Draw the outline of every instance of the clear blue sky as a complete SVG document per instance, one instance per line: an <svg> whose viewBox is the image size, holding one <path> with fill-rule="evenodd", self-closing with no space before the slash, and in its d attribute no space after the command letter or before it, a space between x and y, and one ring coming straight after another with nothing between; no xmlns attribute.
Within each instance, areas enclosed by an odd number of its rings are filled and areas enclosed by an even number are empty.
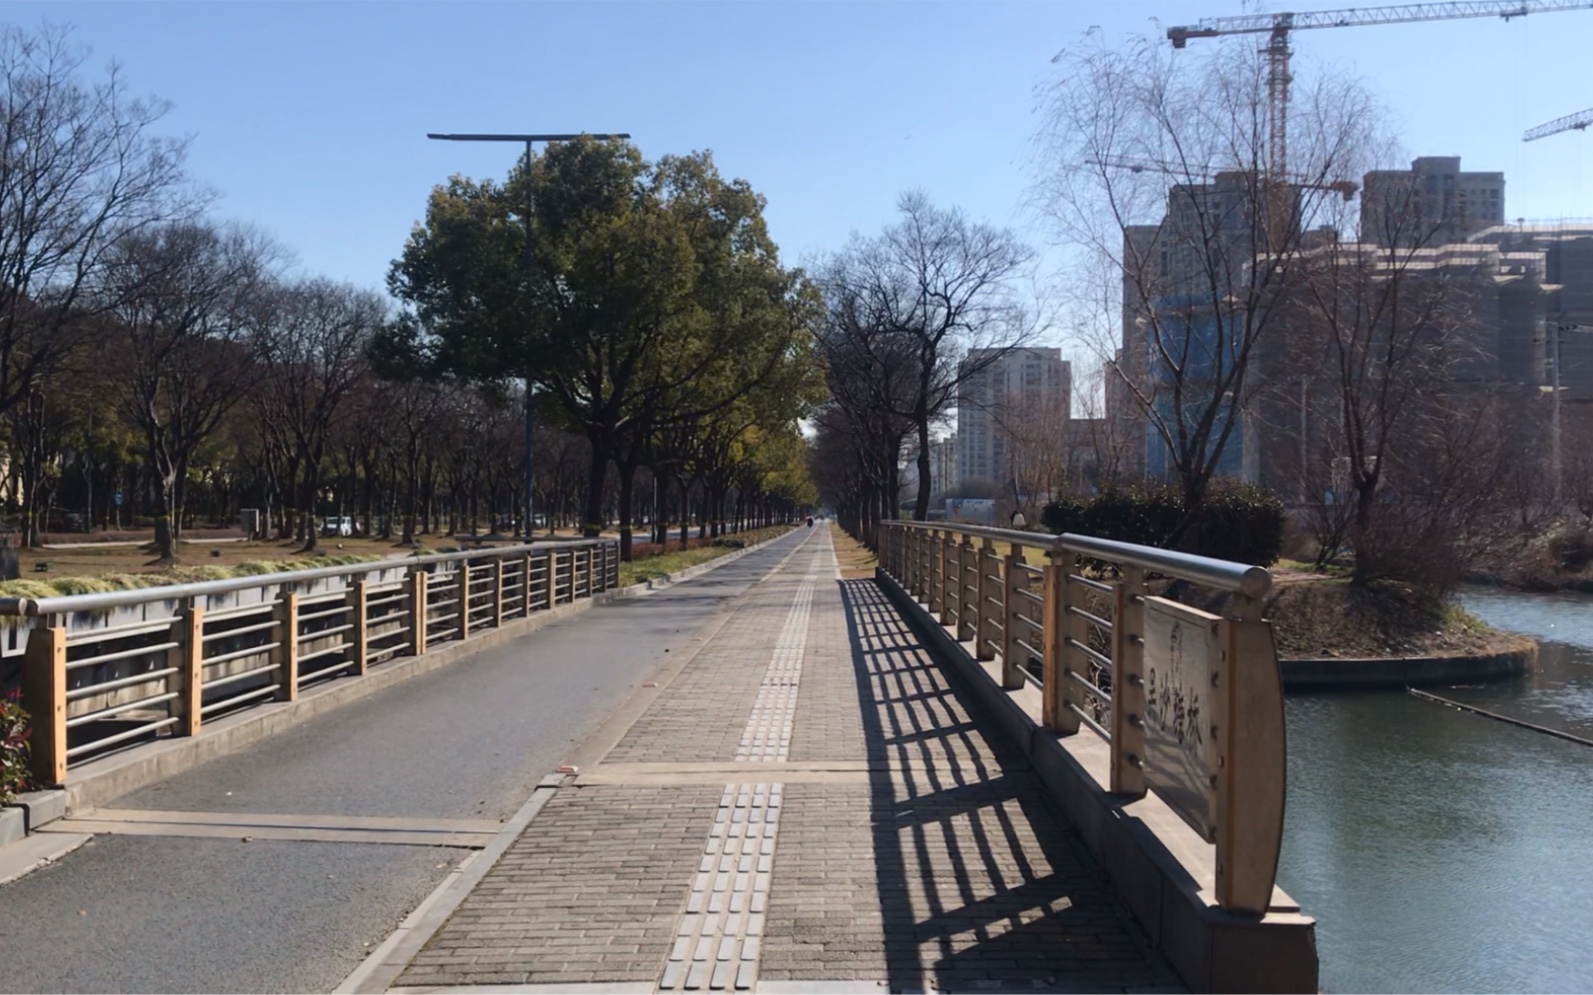
<svg viewBox="0 0 1593 995"><path fill-rule="evenodd" d="M30 27L45 20L76 25L75 40L93 47L93 65L119 59L135 89L173 101L168 131L194 135L191 173L223 194L217 213L262 225L296 253L303 270L378 288L433 185L451 173L502 176L515 159L514 147L427 142L427 131L630 131L647 156L711 147L724 173L744 177L768 197L770 228L791 261L841 245L851 230L874 231L890 221L897 193L916 186L985 220L1027 229L1021 203L1030 180L1029 144L1036 128L1034 87L1056 72L1049 59L1094 24L1112 37L1244 10L1236 0L1164 0L1128 3L447 3L8 3L0 19ZM1528 126L1593 105L1585 64L1593 11L1537 15L1505 24L1493 19L1296 32L1297 66L1326 62L1366 78L1395 113L1412 154L1461 154L1465 168L1506 171L1508 217L1593 216L1593 188L1582 182L1593 165L1592 136L1573 132L1524 146L1519 135ZM1285 6L1296 10L1348 6L1342 2Z"/></svg>

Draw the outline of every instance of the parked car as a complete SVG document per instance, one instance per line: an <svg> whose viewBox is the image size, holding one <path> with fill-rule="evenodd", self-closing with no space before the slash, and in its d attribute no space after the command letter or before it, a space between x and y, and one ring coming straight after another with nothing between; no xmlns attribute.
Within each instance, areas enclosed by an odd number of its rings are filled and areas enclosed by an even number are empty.
<svg viewBox="0 0 1593 995"><path fill-rule="evenodd" d="M351 537L356 534L355 519L351 516L333 516L326 519L322 528L322 535L329 537Z"/></svg>

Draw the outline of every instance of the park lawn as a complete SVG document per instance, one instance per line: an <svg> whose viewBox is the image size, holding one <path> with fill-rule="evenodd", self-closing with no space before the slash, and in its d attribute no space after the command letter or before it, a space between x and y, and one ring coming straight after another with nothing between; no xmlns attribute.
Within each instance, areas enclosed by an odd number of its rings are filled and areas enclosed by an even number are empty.
<svg viewBox="0 0 1593 995"><path fill-rule="evenodd" d="M46 580L61 577L98 577L111 574L167 573L145 547L130 545L84 544L68 548L20 549L20 573L23 578ZM246 562L302 559L298 542L201 541L179 543L181 565L187 567L212 566L230 568ZM328 537L321 540L321 552L327 556L374 558L411 556L417 549L395 545L391 540ZM420 537L420 552L434 552L446 548L457 548L460 537L433 535ZM50 565L47 571L35 570L40 561Z"/></svg>
<svg viewBox="0 0 1593 995"><path fill-rule="evenodd" d="M619 587L624 587L659 578L671 573L714 560L737 551L741 547L727 546L707 546L670 552L620 564ZM790 530L796 526L777 526L743 533L730 537L749 546L770 540Z"/></svg>
<svg viewBox="0 0 1593 995"><path fill-rule="evenodd" d="M854 539L833 520L829 524L837 562L843 579L853 579L872 578L878 563L876 555Z"/></svg>

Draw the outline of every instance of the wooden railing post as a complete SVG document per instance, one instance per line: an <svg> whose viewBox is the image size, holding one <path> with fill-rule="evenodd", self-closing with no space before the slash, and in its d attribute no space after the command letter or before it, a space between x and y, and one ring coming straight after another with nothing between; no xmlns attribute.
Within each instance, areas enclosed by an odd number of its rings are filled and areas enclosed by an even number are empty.
<svg viewBox="0 0 1593 995"><path fill-rule="evenodd" d="M175 677L179 696L170 702L170 715L179 719L175 731L177 735L192 736L197 734L202 723L203 648L203 622L204 610L188 602L174 619L172 641L178 644L167 652L168 667L175 667L179 670Z"/></svg>
<svg viewBox="0 0 1593 995"><path fill-rule="evenodd" d="M457 638L462 641L468 638L470 627L470 588L472 571L467 560L459 560L456 574L457 588Z"/></svg>
<svg viewBox="0 0 1593 995"><path fill-rule="evenodd" d="M504 559L499 556L494 558L493 565L492 598L492 624L494 628L501 627L503 623L503 599Z"/></svg>
<svg viewBox="0 0 1593 995"><path fill-rule="evenodd" d="M360 579L350 585L348 595L350 600L352 628L351 632L352 674L357 676L365 674L368 668L369 648L369 583L367 575L361 575Z"/></svg>
<svg viewBox="0 0 1593 995"><path fill-rule="evenodd" d="M595 556L601 545L587 548L586 563L586 597L590 599L595 594L594 581L594 572Z"/></svg>
<svg viewBox="0 0 1593 995"><path fill-rule="evenodd" d="M980 551L974 544L971 536L964 535L958 550L958 602L955 623L958 642L977 640L979 609L978 600Z"/></svg>
<svg viewBox="0 0 1593 995"><path fill-rule="evenodd" d="M1067 676L1069 654L1066 641L1072 630L1072 618L1068 610L1070 606L1070 588L1068 575L1076 569L1076 556L1054 547L1048 554L1045 570L1044 597L1043 721L1047 729L1062 735L1078 733L1081 719L1068 706L1079 702L1078 687Z"/></svg>
<svg viewBox="0 0 1593 995"><path fill-rule="evenodd" d="M1000 586L1000 562L992 538L984 537L975 554L976 571L975 582L976 609L974 615L975 637L975 659L983 661L993 660L996 656L998 615L1002 609L991 602ZM997 579L992 580L993 573Z"/></svg>
<svg viewBox="0 0 1593 995"><path fill-rule="evenodd" d="M425 569L417 565L412 568L409 580L408 605L410 618L409 637L411 656L421 656L427 651L427 628L429 575Z"/></svg>
<svg viewBox="0 0 1593 995"><path fill-rule="evenodd" d="M1029 606L1029 601L1020 594L1029 588L1023 548L1015 544L1011 548L1005 564L1005 584L1003 602L1004 613L1002 647L1002 685L1007 690L1021 689L1026 683L1023 672L1026 652L1019 644L1019 629L1025 623L1019 622L1018 615Z"/></svg>
<svg viewBox="0 0 1593 995"><path fill-rule="evenodd" d="M938 606L938 617L942 625L950 625L955 621L954 607L957 602L957 550L955 534L948 530L942 536L938 544L940 557L940 602Z"/></svg>
<svg viewBox="0 0 1593 995"><path fill-rule="evenodd" d="M1142 797L1146 791L1144 768L1145 746L1144 714L1145 570L1126 565L1122 570L1122 580L1116 584L1116 601L1113 624L1111 738L1111 792Z"/></svg>
<svg viewBox="0 0 1593 995"><path fill-rule="evenodd" d="M277 669L278 687L276 698L280 701L295 701L298 695L298 656L299 628L298 593L284 589L275 607L274 641L279 644L273 652Z"/></svg>
<svg viewBox="0 0 1593 995"><path fill-rule="evenodd" d="M31 723L30 748L30 776L39 786L63 784L65 780L67 763L66 691L67 631L64 627L43 627L30 629L23 663L22 686L22 706L29 714Z"/></svg>
<svg viewBox="0 0 1593 995"><path fill-rule="evenodd" d="M1215 756L1216 897L1223 910L1254 915L1264 914L1270 903L1282 841L1286 784L1286 731L1281 680L1271 625L1262 619L1261 601L1240 593L1231 602L1232 616L1221 621L1222 663L1213 669L1211 729Z"/></svg>
<svg viewBox="0 0 1593 995"><path fill-rule="evenodd" d="M532 589L532 553L528 550L521 556L522 582L522 588L521 593L523 605L522 617L529 617L534 609Z"/></svg>

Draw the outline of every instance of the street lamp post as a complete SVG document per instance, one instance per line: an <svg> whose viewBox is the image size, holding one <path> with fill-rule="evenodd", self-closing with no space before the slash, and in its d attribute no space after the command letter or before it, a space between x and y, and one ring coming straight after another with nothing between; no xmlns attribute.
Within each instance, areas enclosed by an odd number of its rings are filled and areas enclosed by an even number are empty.
<svg viewBox="0 0 1593 995"><path fill-rule="evenodd" d="M525 245L523 259L528 287L534 274L533 255L532 197L529 172L534 143L576 140L584 136L577 134L448 134L428 133L426 138L434 140L482 142L509 142L524 143L525 151L527 202L525 216ZM524 372L525 463L524 536L528 541L534 537L533 460L533 438L534 412L532 397L532 378L527 359L527 368ZM629 139L628 133L586 135L596 140Z"/></svg>

